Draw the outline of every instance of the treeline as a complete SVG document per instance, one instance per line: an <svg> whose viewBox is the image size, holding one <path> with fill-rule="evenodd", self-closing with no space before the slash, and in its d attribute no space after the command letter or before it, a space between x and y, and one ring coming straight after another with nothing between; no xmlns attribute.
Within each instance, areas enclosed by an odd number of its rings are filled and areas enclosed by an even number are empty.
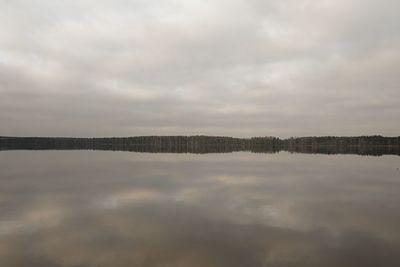
<svg viewBox="0 0 400 267"><path fill-rule="evenodd" d="M336 137L332 136L318 137L301 137L282 139L275 137L266 137L238 138L219 136L138 136L134 137L92 138L15 137L0 137L0 150L12 150L16 149L37 150L51 149L56 150L66 149L114 150L144 152L197 153L227 153L237 151L248 151L264 153L275 153L282 150L292 152L304 153L345 154L379 155L388 154L400 155L400 137L365 136L351 137Z"/></svg>
<svg viewBox="0 0 400 267"><path fill-rule="evenodd" d="M259 150L261 148L267 151L272 150L279 151L279 139L271 137L261 138L239 138L216 136L137 136L135 137L92 138L79 138L25 137L0 137L0 150L21 149L39 149L43 150L50 149L84 149L107 150L121 150L143 152L160 152L183 153L212 153Z"/></svg>
<svg viewBox="0 0 400 267"><path fill-rule="evenodd" d="M368 136L346 137L325 136L323 137L300 137L292 138L281 140L282 145L287 148L291 147L302 146L306 146L310 147L315 146L324 146L353 147L357 146L361 147L366 146L400 146L400 137L385 137L376 135L374 136Z"/></svg>

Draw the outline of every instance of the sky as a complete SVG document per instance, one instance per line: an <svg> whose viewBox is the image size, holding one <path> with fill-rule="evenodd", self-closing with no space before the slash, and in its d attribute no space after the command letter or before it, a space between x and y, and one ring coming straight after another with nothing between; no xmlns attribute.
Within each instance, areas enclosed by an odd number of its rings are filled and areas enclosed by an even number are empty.
<svg viewBox="0 0 400 267"><path fill-rule="evenodd" d="M400 21L398 17L400 0L149 0L0 0L0 135L19 136L120 136L147 135L180 135L277 136L282 137L320 135L400 135Z"/></svg>

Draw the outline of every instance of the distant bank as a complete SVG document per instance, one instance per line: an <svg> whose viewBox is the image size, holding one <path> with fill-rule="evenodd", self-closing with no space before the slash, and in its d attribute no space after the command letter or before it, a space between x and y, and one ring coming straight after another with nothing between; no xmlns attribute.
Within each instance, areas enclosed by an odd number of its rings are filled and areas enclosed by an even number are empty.
<svg viewBox="0 0 400 267"><path fill-rule="evenodd" d="M276 137L266 137L236 138L224 136L210 136L199 135L195 136L145 136L123 137L97 138L30 137L0 137L0 150L111 150L162 153L225 153L237 151L247 151L265 153L275 153L281 151L285 151L301 153L346 154L375 155L382 155L387 154L400 155L400 137L366 136L342 137L332 136L312 137L296 137L284 139Z"/></svg>

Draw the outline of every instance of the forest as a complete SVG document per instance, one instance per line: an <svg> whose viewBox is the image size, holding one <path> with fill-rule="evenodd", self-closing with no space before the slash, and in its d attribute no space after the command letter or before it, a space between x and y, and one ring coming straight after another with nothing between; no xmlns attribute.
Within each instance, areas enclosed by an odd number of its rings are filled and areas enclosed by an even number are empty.
<svg viewBox="0 0 400 267"><path fill-rule="evenodd" d="M264 137L238 138L223 136L210 136L199 135L195 136L146 136L124 137L98 138L42 137L0 137L0 150L115 150L124 151L160 153L227 153L237 151L249 151L257 153L276 153L280 151L287 151L297 153L348 154L373 155L382 155L387 154L400 155L400 137L385 137L377 135L373 136L337 137L333 136L311 137L293 137L285 139L281 139L276 137Z"/></svg>

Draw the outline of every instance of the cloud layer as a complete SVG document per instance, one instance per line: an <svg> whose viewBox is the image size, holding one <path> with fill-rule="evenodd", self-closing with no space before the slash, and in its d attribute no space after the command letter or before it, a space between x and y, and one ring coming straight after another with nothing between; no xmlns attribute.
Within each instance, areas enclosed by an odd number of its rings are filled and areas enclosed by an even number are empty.
<svg viewBox="0 0 400 267"><path fill-rule="evenodd" d="M376 1L368 0L305 1L283 0L215 0L211 1L173 0L160 1L150 0L107 0L60 1L56 0L12 1L0 0L0 111L1 135L116 136L147 134L203 134L245 136L274 135L285 137L295 135L349 135L370 134L399 135L398 117L400 113L399 96L400 72L400 35L398 20L399 0Z"/></svg>

